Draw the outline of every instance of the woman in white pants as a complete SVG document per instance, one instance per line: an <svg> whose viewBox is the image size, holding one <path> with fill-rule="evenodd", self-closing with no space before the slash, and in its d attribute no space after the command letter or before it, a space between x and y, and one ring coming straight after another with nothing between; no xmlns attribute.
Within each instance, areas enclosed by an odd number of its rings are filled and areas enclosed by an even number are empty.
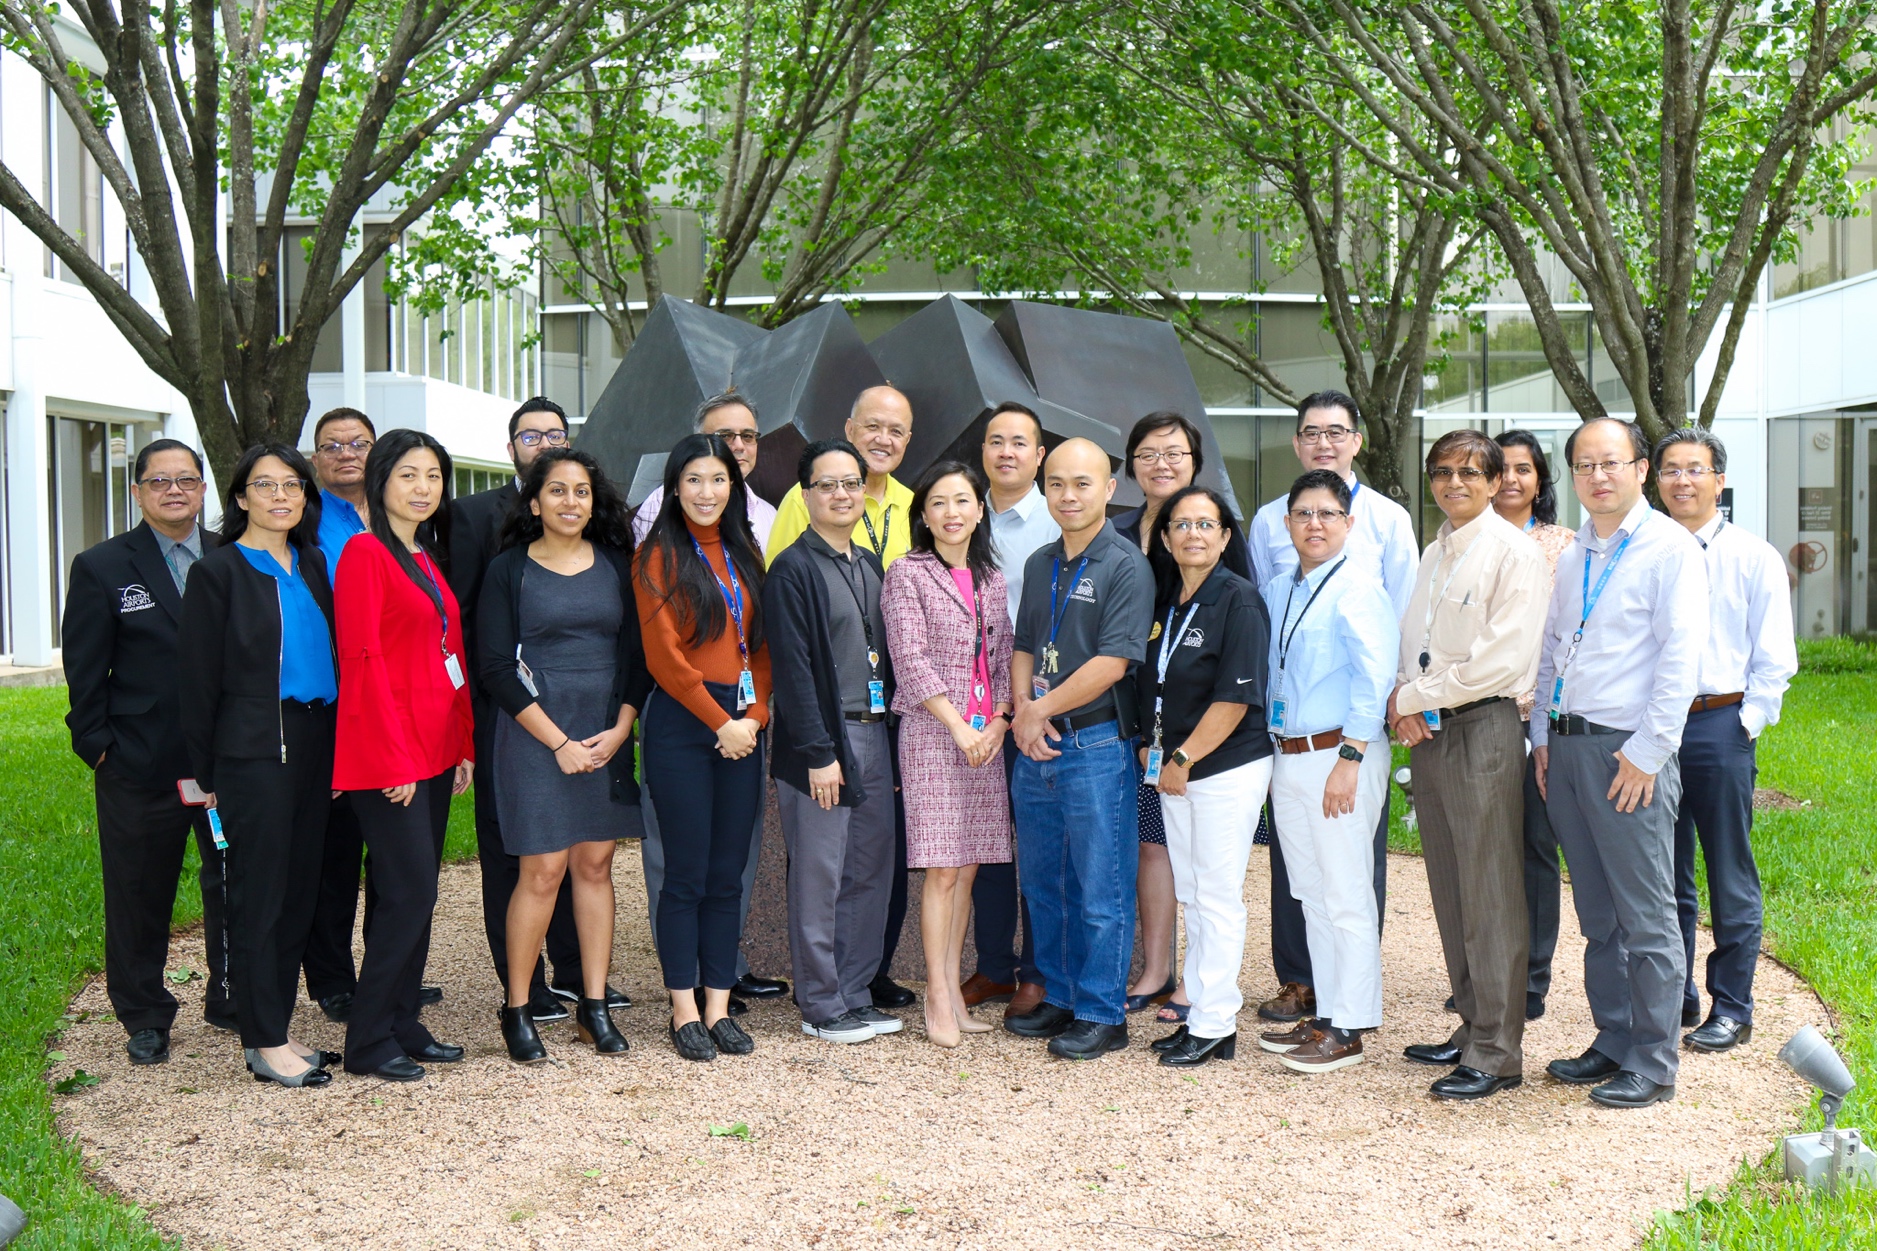
<svg viewBox="0 0 1877 1251"><path fill-rule="evenodd" d="M1157 581L1157 619L1137 678L1147 733L1141 752L1145 780L1159 791L1176 897L1186 907L1187 946L1182 979L1191 1006L1185 1025L1154 1044L1163 1066L1190 1067L1234 1056L1241 995L1238 986L1246 929L1243 883L1257 819L1270 781L1272 749L1264 713L1270 630L1268 613L1252 584L1220 563L1239 526L1222 496L1204 487L1188 486L1170 497L1155 520L1152 549Z"/></svg>
<svg viewBox="0 0 1877 1251"><path fill-rule="evenodd" d="M1295 480L1285 521L1301 561L1296 572L1277 575L1261 589L1271 619L1269 729L1277 744L1272 787L1273 810L1293 893L1303 907L1319 1016L1260 1036L1260 1045L1297 1072L1327 1072L1362 1062L1361 1030L1379 1027L1382 1009L1380 943L1373 884L1373 833L1387 797L1389 754L1383 721L1398 658L1399 625L1378 575L1345 561L1342 551L1352 529L1352 486L1332 470L1311 470Z"/></svg>

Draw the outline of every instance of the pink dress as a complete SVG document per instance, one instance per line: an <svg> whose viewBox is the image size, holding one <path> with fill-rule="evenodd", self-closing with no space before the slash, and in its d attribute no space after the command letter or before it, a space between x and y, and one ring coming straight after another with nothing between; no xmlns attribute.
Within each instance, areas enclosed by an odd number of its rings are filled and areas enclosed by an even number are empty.
<svg viewBox="0 0 1877 1251"><path fill-rule="evenodd" d="M1012 826L1004 767L998 756L978 767L971 767L945 727L922 703L942 693L968 720L979 642L972 606L942 561L930 553L911 553L888 568L882 588L882 608L896 685L893 709L900 714L899 755L906 819L908 867L946 867L1009 862L1012 858ZM1007 589L1003 574L993 571L982 582L975 621L984 630L982 668L989 671L988 705L1009 704L1012 637L1006 605Z"/></svg>

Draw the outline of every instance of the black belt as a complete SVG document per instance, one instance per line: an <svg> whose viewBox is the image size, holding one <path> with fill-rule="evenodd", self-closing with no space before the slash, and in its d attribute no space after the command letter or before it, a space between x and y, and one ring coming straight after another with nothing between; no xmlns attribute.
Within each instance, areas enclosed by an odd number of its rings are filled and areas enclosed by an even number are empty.
<svg viewBox="0 0 1877 1251"><path fill-rule="evenodd" d="M1552 716L1549 723L1551 733L1566 736L1578 736L1592 734L1618 734L1631 732L1589 721L1575 713L1559 716Z"/></svg>
<svg viewBox="0 0 1877 1251"><path fill-rule="evenodd" d="M317 712L332 709L335 704L323 700L309 702L289 698L281 700L282 709L290 711Z"/></svg>
<svg viewBox="0 0 1877 1251"><path fill-rule="evenodd" d="M1077 714L1050 718L1050 723L1061 733L1070 733L1119 720L1116 711L1111 708Z"/></svg>
<svg viewBox="0 0 1877 1251"><path fill-rule="evenodd" d="M845 711L843 715L848 722L866 724L882 722L886 720L887 714L881 713Z"/></svg>
<svg viewBox="0 0 1877 1251"><path fill-rule="evenodd" d="M1477 709L1502 702L1511 702L1509 697L1489 697L1463 704L1453 708L1444 708L1439 710L1439 716L1443 721L1460 716Z"/></svg>

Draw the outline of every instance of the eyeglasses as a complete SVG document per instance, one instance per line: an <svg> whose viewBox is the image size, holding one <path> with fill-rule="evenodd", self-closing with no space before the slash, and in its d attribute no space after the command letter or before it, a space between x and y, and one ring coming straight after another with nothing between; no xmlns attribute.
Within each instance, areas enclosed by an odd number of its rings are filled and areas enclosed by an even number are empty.
<svg viewBox="0 0 1877 1251"><path fill-rule="evenodd" d="M1170 522L1170 531L1183 535L1196 532L1209 537L1223 528L1220 522L1210 518L1183 519Z"/></svg>
<svg viewBox="0 0 1877 1251"><path fill-rule="evenodd" d="M1339 426L1317 427L1311 426L1298 430L1296 438L1306 444L1325 442L1334 445L1340 445L1356 432L1349 427Z"/></svg>
<svg viewBox="0 0 1877 1251"><path fill-rule="evenodd" d="M760 436L759 432L754 429L726 430L713 431L714 436L722 439L726 444L735 445L740 444L754 446L759 442Z"/></svg>
<svg viewBox="0 0 1877 1251"><path fill-rule="evenodd" d="M1135 464L1144 467L1150 467L1163 461L1171 468L1177 468L1192 454L1186 449L1175 448L1162 451L1150 450L1137 451L1133 457Z"/></svg>
<svg viewBox="0 0 1877 1251"><path fill-rule="evenodd" d="M822 496L832 496L843 491L850 494L862 492L865 485L865 479L858 477L820 479L809 484L812 489Z"/></svg>
<svg viewBox="0 0 1877 1251"><path fill-rule="evenodd" d="M1685 468L1671 468L1662 470L1659 475L1662 480L1672 482L1684 479L1697 485L1705 478L1719 472L1706 466L1690 466Z"/></svg>
<svg viewBox="0 0 1877 1251"><path fill-rule="evenodd" d="M1431 482L1436 483L1447 482L1457 477L1463 482L1469 485L1475 484L1488 476L1484 470L1469 465L1461 467L1437 466L1428 470L1428 476Z"/></svg>
<svg viewBox="0 0 1877 1251"><path fill-rule="evenodd" d="M159 495L166 494L173 488L185 493L192 493L202 488L204 484L204 478L194 475L186 475L173 478L163 476L144 478L137 484Z"/></svg>
<svg viewBox="0 0 1877 1251"><path fill-rule="evenodd" d="M1347 517L1348 512L1338 509L1304 509L1290 509L1287 514L1291 520L1301 525L1307 525L1319 521L1325 524Z"/></svg>
<svg viewBox="0 0 1877 1251"><path fill-rule="evenodd" d="M1635 464L1640 463L1646 458L1639 458L1624 461L1610 460L1598 462L1576 462L1571 465L1572 474L1577 477L1588 477L1599 471L1605 476L1614 476L1618 471Z"/></svg>
<svg viewBox="0 0 1877 1251"><path fill-rule="evenodd" d="M244 489L244 493L255 493L270 498L275 498L283 495L289 499L302 498L306 488L306 481L296 478L282 481L267 479L251 479Z"/></svg>
<svg viewBox="0 0 1877 1251"><path fill-rule="evenodd" d="M569 441L566 430L551 430L549 431L524 431L516 434L513 441L526 448L534 448L544 443L551 447L562 447Z"/></svg>
<svg viewBox="0 0 1877 1251"><path fill-rule="evenodd" d="M348 453L358 456L366 456L373 445L373 440L361 438L346 442L333 441L318 445L316 450L325 456L336 457Z"/></svg>

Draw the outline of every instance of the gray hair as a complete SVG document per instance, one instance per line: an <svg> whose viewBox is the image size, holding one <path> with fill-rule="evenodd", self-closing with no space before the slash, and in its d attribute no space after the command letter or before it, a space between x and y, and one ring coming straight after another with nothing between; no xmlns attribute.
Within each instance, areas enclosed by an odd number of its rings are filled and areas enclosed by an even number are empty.
<svg viewBox="0 0 1877 1251"><path fill-rule="evenodd" d="M729 406L744 406L750 413L753 419L759 420L759 415L755 404L736 389L732 388L713 395L703 400L696 409L694 416L694 430L700 432L705 420L714 412Z"/></svg>
<svg viewBox="0 0 1877 1251"><path fill-rule="evenodd" d="M1727 457L1725 445L1711 429L1697 425L1689 425L1664 436L1654 447L1652 459L1654 468L1659 472L1664 457L1672 447L1685 444L1706 448L1710 454L1712 466L1716 473L1725 473Z"/></svg>

